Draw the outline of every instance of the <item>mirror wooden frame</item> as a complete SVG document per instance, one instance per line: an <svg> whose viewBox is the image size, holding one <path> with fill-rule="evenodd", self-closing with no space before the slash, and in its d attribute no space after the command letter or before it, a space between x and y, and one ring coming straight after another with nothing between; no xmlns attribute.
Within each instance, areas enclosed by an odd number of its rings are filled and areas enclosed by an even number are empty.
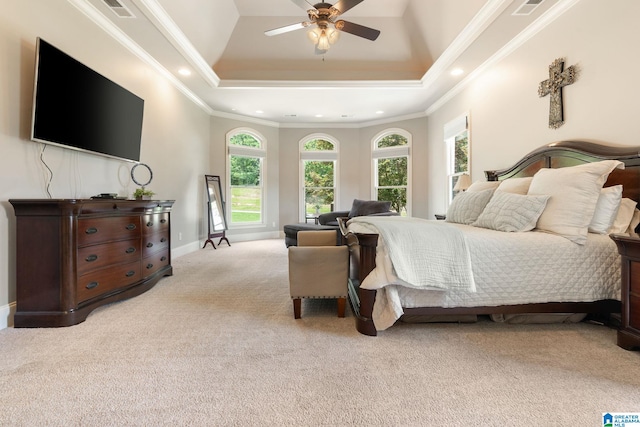
<svg viewBox="0 0 640 427"><path fill-rule="evenodd" d="M208 231L208 238L202 247L206 247L207 243L211 243L214 249L217 249L212 239L220 236L218 247L224 240L230 246L229 240L226 237L227 224L225 212L225 204L222 192L220 176L214 175L205 175L205 189L207 193Z"/></svg>

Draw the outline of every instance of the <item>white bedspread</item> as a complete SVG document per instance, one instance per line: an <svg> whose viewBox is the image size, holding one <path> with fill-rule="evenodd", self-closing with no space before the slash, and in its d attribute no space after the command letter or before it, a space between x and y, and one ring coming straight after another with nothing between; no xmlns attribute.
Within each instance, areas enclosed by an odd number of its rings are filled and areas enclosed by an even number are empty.
<svg viewBox="0 0 640 427"><path fill-rule="evenodd" d="M589 234L586 245L577 245L560 236L541 232L507 233L459 224L443 223L441 225L455 228L463 232L470 255L476 291L455 289L443 290L430 290L418 289L398 278L394 271L383 236L379 239L375 270L360 285L368 289L378 289L373 314L374 322L378 331L390 327L403 313L402 307L458 307L491 306L552 302L588 302L606 299L620 299L620 259L614 242L606 235ZM355 232L376 232L370 227L350 220L348 229Z"/></svg>
<svg viewBox="0 0 640 427"><path fill-rule="evenodd" d="M405 282L405 286L421 289L455 289L475 291L470 255L463 232L440 221L430 221L418 218L396 217L371 217L363 216L352 218L350 225L357 223L377 233L382 237L389 260L393 266L393 272L398 278ZM369 283L370 289L377 288L385 284L382 280L375 284L371 279Z"/></svg>

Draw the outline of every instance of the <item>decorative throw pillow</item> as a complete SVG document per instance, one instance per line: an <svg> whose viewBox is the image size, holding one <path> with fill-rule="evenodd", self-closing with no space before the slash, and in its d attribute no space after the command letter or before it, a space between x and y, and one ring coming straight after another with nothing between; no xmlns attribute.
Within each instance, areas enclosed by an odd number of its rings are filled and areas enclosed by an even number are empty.
<svg viewBox="0 0 640 427"><path fill-rule="evenodd" d="M530 186L533 177L524 177L520 178L511 178L503 180L498 187L496 191L499 191L524 195L526 195Z"/></svg>
<svg viewBox="0 0 640 427"><path fill-rule="evenodd" d="M535 228L537 221L544 209L550 196L534 196L517 194L499 191L496 191L487 205L476 221L472 225L485 228L508 232L520 232L529 231Z"/></svg>
<svg viewBox="0 0 640 427"><path fill-rule="evenodd" d="M600 234L607 234L615 219L619 208L623 189L622 185L617 185L615 186L607 187L602 189L596 205L595 211L588 228L589 232Z"/></svg>
<svg viewBox="0 0 640 427"><path fill-rule="evenodd" d="M634 212L632 218L628 227L626 231L626 233L631 234L638 234L636 233L636 229L640 223L640 210L636 209L635 207Z"/></svg>
<svg viewBox="0 0 640 427"><path fill-rule="evenodd" d="M500 181L476 181L465 191L468 192L477 192L487 190L489 189L494 190L500 185Z"/></svg>
<svg viewBox="0 0 640 427"><path fill-rule="evenodd" d="M583 244L587 241L588 226L594 213L596 204L601 190L610 172L617 167L624 168L624 163L614 160L607 160L575 166L553 169L541 169L534 176L528 192L529 195L550 195L547 205L539 219L537 225L538 229L560 235L578 244Z"/></svg>
<svg viewBox="0 0 640 427"><path fill-rule="evenodd" d="M495 190L490 189L474 192L462 192L455 196L446 214L446 221L449 222L464 224L470 224L474 222L482 212L489 201Z"/></svg>
<svg viewBox="0 0 640 427"><path fill-rule="evenodd" d="M609 233L613 234L616 233L625 233L629 227L634 215L635 210L637 203L631 199L627 198L622 198L616 217L613 224L609 230Z"/></svg>
<svg viewBox="0 0 640 427"><path fill-rule="evenodd" d="M391 202L389 201L369 201L354 199L351 209L348 216L350 218L358 216L364 216L372 214L387 212L390 210Z"/></svg>

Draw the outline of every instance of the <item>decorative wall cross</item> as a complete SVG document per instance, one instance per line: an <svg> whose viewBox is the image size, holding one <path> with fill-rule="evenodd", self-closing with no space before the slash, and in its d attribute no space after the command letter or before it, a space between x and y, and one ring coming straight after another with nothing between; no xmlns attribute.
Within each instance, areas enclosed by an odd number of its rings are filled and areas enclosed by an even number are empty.
<svg viewBox="0 0 640 427"><path fill-rule="evenodd" d="M564 122L563 113L562 88L575 82L576 78L576 71L575 66L571 66L564 70L564 58L557 58L549 67L549 78L539 84L538 93L540 98L550 94L549 128L555 129L561 126Z"/></svg>

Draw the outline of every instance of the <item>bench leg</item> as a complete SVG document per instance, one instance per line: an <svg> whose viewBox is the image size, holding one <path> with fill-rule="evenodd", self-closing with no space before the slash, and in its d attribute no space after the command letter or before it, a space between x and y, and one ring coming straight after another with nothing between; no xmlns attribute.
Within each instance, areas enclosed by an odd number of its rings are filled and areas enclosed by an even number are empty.
<svg viewBox="0 0 640 427"><path fill-rule="evenodd" d="M294 318L296 319L300 319L301 317L301 299L299 298L297 298L292 300L293 301L294 313Z"/></svg>

